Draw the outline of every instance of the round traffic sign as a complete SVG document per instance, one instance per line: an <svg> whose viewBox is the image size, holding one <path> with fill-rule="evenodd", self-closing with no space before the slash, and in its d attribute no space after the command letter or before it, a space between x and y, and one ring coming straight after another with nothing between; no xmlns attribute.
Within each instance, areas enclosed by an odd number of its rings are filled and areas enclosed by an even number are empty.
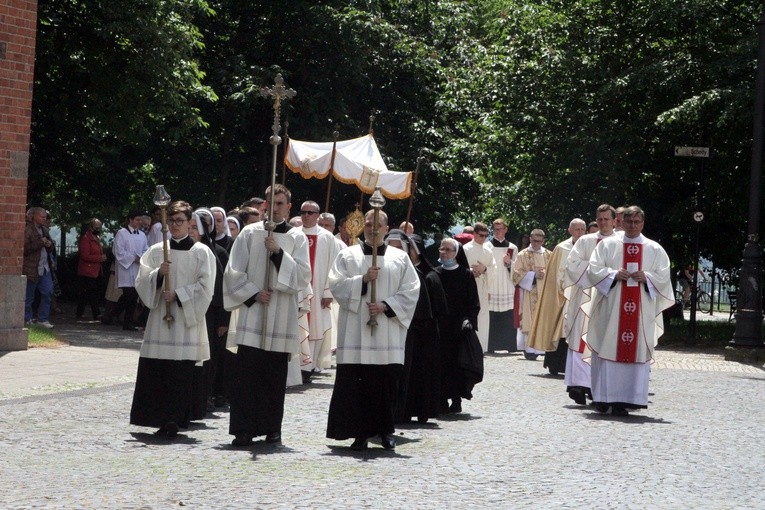
<svg viewBox="0 0 765 510"><path fill-rule="evenodd" d="M695 211L693 216L694 220L694 221L699 222L703 221L704 217L703 213L699 211Z"/></svg>

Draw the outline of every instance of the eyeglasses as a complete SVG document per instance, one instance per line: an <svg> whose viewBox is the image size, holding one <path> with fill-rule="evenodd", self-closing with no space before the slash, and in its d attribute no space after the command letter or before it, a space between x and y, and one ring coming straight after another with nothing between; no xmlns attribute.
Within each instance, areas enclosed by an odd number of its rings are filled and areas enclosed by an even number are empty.
<svg viewBox="0 0 765 510"><path fill-rule="evenodd" d="M300 215L316 215L320 213L318 211L314 211L302 210L300 211Z"/></svg>
<svg viewBox="0 0 765 510"><path fill-rule="evenodd" d="M182 225L188 220L184 218L171 218L167 220L167 224L169 225L173 225L178 226Z"/></svg>

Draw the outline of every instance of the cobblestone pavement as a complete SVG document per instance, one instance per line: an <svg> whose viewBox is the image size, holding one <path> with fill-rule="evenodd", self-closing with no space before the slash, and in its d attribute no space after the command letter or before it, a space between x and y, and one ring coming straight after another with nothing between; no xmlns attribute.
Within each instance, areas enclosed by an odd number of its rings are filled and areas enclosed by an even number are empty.
<svg viewBox="0 0 765 510"><path fill-rule="evenodd" d="M61 509L139 508L143 509L200 508L408 508L764 508L765 374L762 367L727 362L720 355L659 351L652 369L650 407L622 418L598 415L591 407L577 406L567 398L561 378L547 375L539 361L528 361L518 354L487 356L485 381L476 387L474 400L463 403L464 413L425 424L398 428L396 452L385 451L373 443L367 452L352 452L348 443L324 438L334 370L319 376L312 385L287 392L282 446L270 446L261 441L246 449L230 447L227 412L216 412L170 441L153 437L152 430L128 425L134 375L111 378L98 373L88 385L70 385L65 373L55 385L3 392L7 356L0 358L0 509L52 508ZM89 333L69 327L69 338L80 337L79 349L113 349L122 365L136 365L139 334L104 334L98 325Z"/></svg>

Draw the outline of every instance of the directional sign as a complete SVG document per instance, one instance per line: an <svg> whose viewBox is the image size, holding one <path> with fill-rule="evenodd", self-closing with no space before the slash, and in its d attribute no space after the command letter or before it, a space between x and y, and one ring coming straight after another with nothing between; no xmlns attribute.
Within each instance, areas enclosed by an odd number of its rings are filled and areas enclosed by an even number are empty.
<svg viewBox="0 0 765 510"><path fill-rule="evenodd" d="M693 219L694 217L694 221L699 222L703 221L704 217L704 215L702 212L698 211L696 212L694 212Z"/></svg>
<svg viewBox="0 0 765 510"><path fill-rule="evenodd" d="M708 158L710 152L708 147L686 147L676 146L674 154L675 156L688 157L693 157Z"/></svg>

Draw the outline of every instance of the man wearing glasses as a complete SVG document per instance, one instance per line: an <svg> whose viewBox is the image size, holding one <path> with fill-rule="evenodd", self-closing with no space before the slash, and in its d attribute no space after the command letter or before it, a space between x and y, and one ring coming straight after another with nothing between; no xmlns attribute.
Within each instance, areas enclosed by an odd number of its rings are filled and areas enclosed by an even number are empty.
<svg viewBox="0 0 765 510"><path fill-rule="evenodd" d="M490 312L489 314L490 287L492 281L495 277L496 265L493 252L489 243L486 243L489 233L488 226L479 222L473 226L473 240L464 245L464 250L472 274L476 281L480 302L480 311L478 315L477 333L483 352L488 351Z"/></svg>
<svg viewBox="0 0 765 510"><path fill-rule="evenodd" d="M544 230L535 229L530 232L530 245L520 252L512 274L513 284L520 287L520 328L517 333L517 348L524 351L526 359L535 360L541 354L545 352L528 347L527 342L543 281L545 277L547 264L551 256L551 252L543 247L545 236Z"/></svg>
<svg viewBox="0 0 765 510"><path fill-rule="evenodd" d="M280 443L289 358L300 353L300 340L298 334L298 296L310 283L311 273L307 238L299 228L293 228L286 222L291 208L291 193L285 186L278 184L274 187L273 202L269 207L272 213L271 221L276 225L271 236L261 222L244 227L233 243L223 282L224 308L236 315L234 331L228 335L228 346L237 348L231 401L229 433L236 437L231 443L236 446L249 446L255 436L265 436L265 442ZM271 197L270 189L266 189L266 197Z"/></svg>
<svg viewBox="0 0 765 510"><path fill-rule="evenodd" d="M625 207L623 218L624 236L610 236L598 243L590 259L586 277L598 292L593 292L591 313L587 333L587 342L592 351L591 379L593 403L598 411L618 416L627 415L628 409L647 408L650 365L658 338L663 334L662 311L675 304L670 277L670 261L664 249L657 243L642 235L645 215L642 209L636 206Z"/></svg>
<svg viewBox="0 0 765 510"><path fill-rule="evenodd" d="M310 267L311 265L311 286L313 293L310 303L308 338L311 362L301 366L303 383L310 383L311 374L315 371L320 371L331 367L331 355L320 358L320 353L331 351L322 349L325 338L329 338L329 331L332 326L331 313L330 309L333 299L328 283L328 276L334 261L340 249L339 245L331 233L318 225L321 210L317 202L307 201L301 205L300 214L303 224L302 229L308 240Z"/></svg>

